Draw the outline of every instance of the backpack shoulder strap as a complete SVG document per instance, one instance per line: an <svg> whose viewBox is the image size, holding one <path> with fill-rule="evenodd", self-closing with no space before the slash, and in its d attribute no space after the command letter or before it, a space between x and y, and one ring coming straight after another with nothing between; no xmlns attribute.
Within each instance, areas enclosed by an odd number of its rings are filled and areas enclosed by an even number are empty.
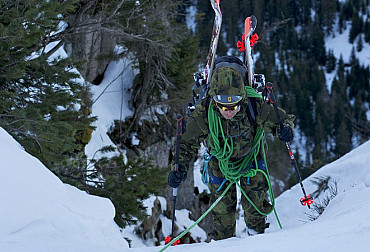
<svg viewBox="0 0 370 252"><path fill-rule="evenodd" d="M202 99L200 103L196 106L195 110L191 113L190 118L196 122L198 126L202 131L205 135L208 131L208 108L211 99L209 95L208 95L203 99Z"/></svg>
<svg viewBox="0 0 370 252"><path fill-rule="evenodd" d="M248 99L246 112L249 120L252 126L254 126L256 123L256 115L257 117L260 113L257 104L257 99L259 98L251 97L246 98Z"/></svg>
<svg viewBox="0 0 370 252"><path fill-rule="evenodd" d="M253 127L256 123L256 116L259 116L260 114L257 104L257 103L261 103L262 96L255 91L251 86L245 86L245 87L247 94L248 99L247 106L247 115L250 122Z"/></svg>

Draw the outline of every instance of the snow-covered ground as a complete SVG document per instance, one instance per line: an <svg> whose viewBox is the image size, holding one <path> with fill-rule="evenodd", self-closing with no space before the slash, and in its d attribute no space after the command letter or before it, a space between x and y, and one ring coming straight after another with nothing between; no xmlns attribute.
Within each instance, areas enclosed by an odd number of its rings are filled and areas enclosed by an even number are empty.
<svg viewBox="0 0 370 252"><path fill-rule="evenodd" d="M11 252L43 251L47 252L86 251L92 252L113 251L122 251L129 246L122 237L118 226L114 223L115 210L112 202L108 199L90 195L71 186L63 183L37 159L25 152L22 148L4 129L0 128L0 158L1 162L0 175L1 179L0 186L0 251Z"/></svg>
<svg viewBox="0 0 370 252"><path fill-rule="evenodd" d="M0 186L0 251L34 252L43 251L47 252L64 251L88 252L123 251L158 251L163 247L147 247L139 241L135 243L136 248L129 249L113 219L115 210L109 199L89 195L71 186L64 184L35 158L30 155L6 132L0 127L0 158L1 162L0 175L2 179ZM368 240L370 236L370 168L370 140L338 160L325 166L303 182L307 192L311 193L317 189L312 182L313 178L329 176L337 182L338 195L329 204L321 216L315 221L308 221L308 214L314 214L306 207L300 205L299 198L303 195L298 184L277 198L275 207L284 229L280 229L273 214L268 217L271 227L266 234L249 237L230 238L225 240L170 247L166 251L230 251L241 250L271 252L282 251L286 252L293 251L309 252L314 251L334 251L338 252L359 251L370 251L370 244ZM188 219L188 213L179 209L176 213L178 225L184 228L194 223ZM169 235L171 222L163 219L163 230ZM201 236L203 232L196 227L192 232ZM325 195L323 195L315 202L320 202ZM162 199L160 204L165 205Z"/></svg>
<svg viewBox="0 0 370 252"><path fill-rule="evenodd" d="M370 200L368 196L370 192L370 140L338 160L325 166L304 181L305 188L308 193L312 193L318 188L311 182L314 178L330 176L332 180L337 182L337 196L331 200L322 215L314 221L309 221L309 216L313 216L317 213L298 203L303 192L298 184L278 197L276 201L276 207L283 229L279 228L274 213L269 215L268 220L271 224L265 235L248 236L237 238L233 238L207 243L187 244L170 247L164 251L190 251L194 252L217 251L223 252L230 251L277 252L275 251L293 252L334 251L338 252L359 251L363 252L370 251L370 244L368 240L370 236ZM159 251L162 247L145 247L133 248L129 251ZM180 210L176 212L178 224L183 224L187 218ZM314 201L319 204L329 194L324 194ZM169 226L163 230L170 230ZM166 226L171 224L167 221ZM187 227L191 226L190 222Z"/></svg>

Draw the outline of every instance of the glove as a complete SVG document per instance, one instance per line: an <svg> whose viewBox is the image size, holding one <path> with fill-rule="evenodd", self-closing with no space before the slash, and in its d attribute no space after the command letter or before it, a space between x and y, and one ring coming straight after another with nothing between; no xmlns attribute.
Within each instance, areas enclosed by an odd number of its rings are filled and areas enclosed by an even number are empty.
<svg viewBox="0 0 370 252"><path fill-rule="evenodd" d="M187 176L187 172L185 171L171 171L168 176L168 185L173 188L177 188L180 184L186 180Z"/></svg>
<svg viewBox="0 0 370 252"><path fill-rule="evenodd" d="M281 141L287 142L291 142L294 138L293 132L289 125L284 125L283 128L278 131L278 136Z"/></svg>

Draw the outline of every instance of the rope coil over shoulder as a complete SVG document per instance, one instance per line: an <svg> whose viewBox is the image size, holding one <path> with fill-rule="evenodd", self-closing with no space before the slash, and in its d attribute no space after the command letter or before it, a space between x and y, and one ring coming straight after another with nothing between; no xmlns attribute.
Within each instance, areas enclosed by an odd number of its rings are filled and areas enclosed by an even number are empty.
<svg viewBox="0 0 370 252"><path fill-rule="evenodd" d="M255 167L258 167L257 162L257 157L263 144L263 140L264 134L263 129L257 127L256 135L251 145L252 146L251 151L247 156L242 159L232 162L229 160L233 153L233 139L225 136L222 125L221 118L217 116L212 107L212 99L208 108L208 121L210 134L208 143L210 147L210 154L218 159L220 169L223 174L228 181L236 183L240 180L241 177L254 177L257 173L257 169L248 169L244 172L241 171L250 165L253 160L255 163ZM262 98L252 87L246 85L247 96L249 97ZM223 147L221 147L219 136L221 135L223 139Z"/></svg>
<svg viewBox="0 0 370 252"><path fill-rule="evenodd" d="M219 167L225 178L231 184L237 184L245 198L255 209L259 213L265 216L274 211L280 227L282 228L276 213L274 196L269 176L265 153L264 146L264 132L261 127L257 127L255 136L251 145L251 150L245 158L233 162L229 160L233 153L233 139L225 136L222 125L221 118L217 116L212 107L212 101L211 101L208 108L208 121L210 134L208 143L210 147L210 154L216 157L219 163ZM264 176L268 184L269 191L272 208L269 212L265 213L260 210L247 195L241 187L239 182L241 177L245 177L250 178L255 176L260 171ZM252 87L246 85L247 97L263 98ZM266 172L258 168L257 157L261 150L261 148L266 169ZM221 134L224 144L222 149L219 138ZM255 169L250 168L249 167L253 161ZM247 166L249 169L244 171Z"/></svg>

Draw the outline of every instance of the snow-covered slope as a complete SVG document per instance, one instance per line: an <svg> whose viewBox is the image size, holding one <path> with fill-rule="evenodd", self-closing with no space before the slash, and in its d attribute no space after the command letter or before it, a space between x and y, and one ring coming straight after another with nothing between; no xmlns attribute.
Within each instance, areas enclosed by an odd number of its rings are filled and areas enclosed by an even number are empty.
<svg viewBox="0 0 370 252"><path fill-rule="evenodd" d="M128 102L131 96L129 89L132 86L133 80L136 74L132 67L131 62L129 59L124 58L117 61L111 62L107 68L102 82L98 86L90 84L91 90L93 97L92 112L91 116L95 116L99 119L92 125L96 127L92 134L92 138L85 148L85 153L89 159L98 159L104 156L110 158L110 157L119 155L118 151L106 153L103 154L97 151L108 145L115 146L109 137L107 133L110 132L115 120L122 120L124 121L127 116L132 116L133 112L129 107Z"/></svg>
<svg viewBox="0 0 370 252"><path fill-rule="evenodd" d="M4 129L0 128L0 179L0 251L15 251L19 252L46 251L60 252L85 251L122 251L129 246L122 237L117 226L114 222L115 210L113 205L109 199L89 195L69 185L64 184L37 159L27 153L23 149Z"/></svg>
<svg viewBox="0 0 370 252"><path fill-rule="evenodd" d="M160 247L144 247L129 249L127 244L122 238L118 228L113 222L114 208L111 202L107 199L91 196L73 187L64 184L56 177L35 158L25 152L19 144L0 127L0 157L1 162L0 175L2 179L0 186L0 251L145 251L158 251ZM283 226L280 230L273 215L268 216L272 226L266 234L241 238L234 238L208 243L193 244L171 247L166 251L235 251L240 250L272 252L279 251L340 251L370 251L370 244L367 240L370 236L370 168L370 140L340 159L322 168L303 182L308 193L312 193L316 189L311 180L316 177L328 176L337 181L338 189L338 194L330 203L322 215L315 221L309 221L306 214L311 212L306 208L298 203L302 193L298 185L287 191L277 198L276 204L278 214ZM321 199L315 199L317 203Z"/></svg>
<svg viewBox="0 0 370 252"><path fill-rule="evenodd" d="M368 241L370 235L370 143L370 140L336 161L323 167L318 171L303 181L306 190L309 194L317 189L312 180L317 177L324 177L329 176L337 182L337 196L332 199L321 216L316 221L309 221L308 215L316 214L306 207L300 205L299 200L302 196L302 191L298 184L278 197L276 201L276 207L283 229L279 228L275 217L272 213L268 218L271 225L266 234L240 238L232 238L220 241L214 241L207 243L179 245L175 247L170 247L165 251L182 251L203 252L207 251L218 252L233 251L274 252L278 251L295 252L334 251L338 252L359 251L363 252L370 251L370 245ZM145 251L159 251L159 247L145 248ZM318 203L327 195L323 195L314 201ZM129 251L144 251L144 248L136 248Z"/></svg>

